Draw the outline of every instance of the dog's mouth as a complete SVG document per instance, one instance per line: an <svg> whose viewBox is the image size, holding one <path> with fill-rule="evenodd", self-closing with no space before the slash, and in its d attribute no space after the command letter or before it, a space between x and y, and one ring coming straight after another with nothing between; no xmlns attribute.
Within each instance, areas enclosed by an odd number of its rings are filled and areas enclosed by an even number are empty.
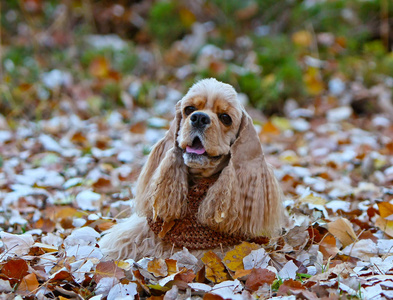
<svg viewBox="0 0 393 300"><path fill-rule="evenodd" d="M186 153L191 153L199 155L202 155L206 153L206 151L199 137L195 137L193 141L191 146L186 146Z"/></svg>

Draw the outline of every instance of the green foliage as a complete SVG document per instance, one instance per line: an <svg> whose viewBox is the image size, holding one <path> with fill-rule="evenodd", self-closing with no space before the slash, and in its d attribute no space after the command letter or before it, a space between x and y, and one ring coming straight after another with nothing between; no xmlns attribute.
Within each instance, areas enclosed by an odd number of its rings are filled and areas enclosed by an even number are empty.
<svg viewBox="0 0 393 300"><path fill-rule="evenodd" d="M179 7L176 1L158 1L152 6L149 17L147 21L149 32L159 43L165 46L169 45L173 42L178 39L187 32L187 28L183 23L180 16L179 11Z"/></svg>

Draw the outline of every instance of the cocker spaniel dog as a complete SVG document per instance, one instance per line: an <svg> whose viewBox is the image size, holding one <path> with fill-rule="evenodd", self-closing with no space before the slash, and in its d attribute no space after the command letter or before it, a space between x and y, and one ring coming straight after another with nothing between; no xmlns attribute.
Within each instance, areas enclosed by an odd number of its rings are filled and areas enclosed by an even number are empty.
<svg viewBox="0 0 393 300"><path fill-rule="evenodd" d="M127 220L112 227L100 241L100 246L108 257L115 259L132 258L136 260L146 256L167 257L175 250L185 247L198 257L206 249L223 249L247 241L254 241L263 236L271 236L280 232L283 213L282 193L271 166L266 162L258 136L251 119L237 98L237 94L232 86L213 79L204 79L193 85L187 93L176 105L176 116L164 138L155 145L138 179L136 198L136 212Z"/></svg>

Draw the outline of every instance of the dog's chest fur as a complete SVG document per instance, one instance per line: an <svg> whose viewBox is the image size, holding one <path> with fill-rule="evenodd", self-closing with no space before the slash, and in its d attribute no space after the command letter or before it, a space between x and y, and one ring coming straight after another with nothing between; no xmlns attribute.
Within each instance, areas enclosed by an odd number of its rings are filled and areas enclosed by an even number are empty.
<svg viewBox="0 0 393 300"><path fill-rule="evenodd" d="M232 235L216 231L213 229L200 223L197 219L197 215L199 207L206 195L209 188L215 183L219 176L213 176L208 178L198 178L193 180L190 185L187 200L187 213L185 217L181 219L177 219L170 222L165 222L159 217L155 220L148 218L148 223L152 231L164 241L177 247L185 247L190 250L203 249L212 249L222 246L222 247L235 245L247 239L244 235Z"/></svg>

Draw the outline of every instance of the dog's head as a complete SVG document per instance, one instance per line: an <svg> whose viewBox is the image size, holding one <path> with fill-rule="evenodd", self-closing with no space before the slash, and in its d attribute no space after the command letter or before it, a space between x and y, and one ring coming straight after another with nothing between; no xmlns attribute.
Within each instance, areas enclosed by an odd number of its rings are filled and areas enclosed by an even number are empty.
<svg viewBox="0 0 393 300"><path fill-rule="evenodd" d="M181 118L179 129L177 135L177 139L178 147L182 148L184 162L190 169L190 173L199 173L204 176L209 176L219 171L223 166L229 155L231 146L236 139L240 126L244 109L237 100L237 94L233 87L227 84L218 81L214 79L206 79L199 82L193 86L179 103L178 109L180 110Z"/></svg>
<svg viewBox="0 0 393 300"><path fill-rule="evenodd" d="M136 200L137 209L140 213L153 218L158 216L165 221L182 218L187 210L188 179L190 174L207 177L219 173L219 178L209 190L199 209L198 218L202 223L224 232L245 234L251 236L257 236L263 234L270 235L278 231L282 214L281 191L270 166L266 163L258 136L251 119L237 98L237 94L232 86L213 79L205 79L195 84L177 104L175 119L165 137L155 145L138 181Z"/></svg>

